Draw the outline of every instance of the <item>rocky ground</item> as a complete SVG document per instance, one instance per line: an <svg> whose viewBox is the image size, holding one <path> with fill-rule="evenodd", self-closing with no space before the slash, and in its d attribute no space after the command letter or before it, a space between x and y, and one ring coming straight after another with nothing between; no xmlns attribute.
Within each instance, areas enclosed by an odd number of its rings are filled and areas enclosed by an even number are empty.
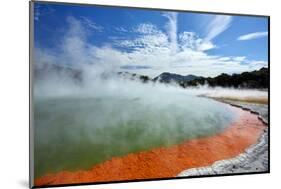
<svg viewBox="0 0 281 189"><path fill-rule="evenodd" d="M268 148L268 127L266 127L263 133L256 144L251 146L245 150L245 152L233 158L224 160L217 161L210 166L194 168L188 169L181 172L177 175L178 177L195 176L211 175L222 174L245 173L250 172L269 172L268 155L269 155ZM259 114L259 119L266 125L268 125L268 105L247 103L243 102L233 101L228 100L224 102L243 109L246 111L250 111L255 114Z"/></svg>

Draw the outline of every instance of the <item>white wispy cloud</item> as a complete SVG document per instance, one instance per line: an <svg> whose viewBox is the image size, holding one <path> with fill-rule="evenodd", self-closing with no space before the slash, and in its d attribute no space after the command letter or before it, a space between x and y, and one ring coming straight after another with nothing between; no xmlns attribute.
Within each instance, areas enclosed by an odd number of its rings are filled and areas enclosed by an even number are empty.
<svg viewBox="0 0 281 189"><path fill-rule="evenodd" d="M40 56L45 57L54 62L64 63L76 65L78 64L97 65L93 71L103 70L125 71L132 64L136 69L132 72L154 77L164 72L170 72L184 75L193 74L204 76L215 76L223 72L231 74L259 69L262 67L267 67L267 62L260 60L250 60L242 56L221 56L209 54L207 50L216 47L213 43L200 38L195 32L183 32L176 36L174 36L176 29L174 28L165 32L160 30L155 26L142 25L142 34L130 40L129 38L124 39L120 38L113 39L113 43L108 43L101 46L96 46L88 42L85 32L83 21L73 18L68 18L69 26L69 30L65 35L62 44L59 48L62 53L55 55L56 53L39 48ZM171 40L171 34L174 41L176 38L177 52ZM126 47L132 49L129 51L125 51L117 47ZM43 61L43 58L39 58L39 61ZM169 18L168 22L171 24Z"/></svg>
<svg viewBox="0 0 281 189"><path fill-rule="evenodd" d="M234 58L233 59L233 60L238 61L240 61L241 62L246 60L246 57L244 56L239 56Z"/></svg>
<svg viewBox="0 0 281 189"><path fill-rule="evenodd" d="M143 34L155 34L159 32L159 29L158 31L157 27L150 23L143 23L139 24L136 28L135 26L134 31L135 32Z"/></svg>
<svg viewBox="0 0 281 189"><path fill-rule="evenodd" d="M86 17L81 17L83 23L88 27L96 31L101 32L102 32L104 28L101 26L97 24L93 21L90 19Z"/></svg>
<svg viewBox="0 0 281 189"><path fill-rule="evenodd" d="M169 42L167 37L164 33L160 33L159 31L159 33L151 35L145 35L141 37L136 38L132 40L122 40L117 39L116 41L116 45L135 49L140 48L164 48L162 47L168 48L169 44Z"/></svg>
<svg viewBox="0 0 281 189"><path fill-rule="evenodd" d="M114 31L115 30L118 32L129 32L129 30L123 27L114 27Z"/></svg>
<svg viewBox="0 0 281 189"><path fill-rule="evenodd" d="M255 33L251 33L239 36L237 39L238 40L251 40L260 38L268 36L268 32L253 32Z"/></svg>
<svg viewBox="0 0 281 189"><path fill-rule="evenodd" d="M173 12L165 12L167 13L163 13L163 17L164 15L168 20L167 25L166 23L166 27L168 35L171 45L172 49L176 52L178 48L177 39L177 13Z"/></svg>
<svg viewBox="0 0 281 189"><path fill-rule="evenodd" d="M216 15L212 20L207 26L206 28L207 34L205 38L205 40L210 41L220 34L226 30L230 27L232 21L232 17L230 16L220 15Z"/></svg>
<svg viewBox="0 0 281 189"><path fill-rule="evenodd" d="M179 34L179 40L181 49L182 48L189 48L200 51L204 51L212 49L217 47L210 41L207 41L200 38L199 37L195 32L183 32Z"/></svg>

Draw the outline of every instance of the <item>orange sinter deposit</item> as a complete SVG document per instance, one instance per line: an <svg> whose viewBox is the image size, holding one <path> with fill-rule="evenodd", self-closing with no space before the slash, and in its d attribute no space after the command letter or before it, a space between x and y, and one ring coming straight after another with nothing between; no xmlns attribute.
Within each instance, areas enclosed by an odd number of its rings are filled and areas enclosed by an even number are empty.
<svg viewBox="0 0 281 189"><path fill-rule="evenodd" d="M212 136L190 140L180 144L167 147L158 148L147 151L129 154L123 157L116 157L97 165L88 170L74 171L75 172L64 171L53 174L48 174L39 178L35 179L35 186L64 184L85 183L93 182L116 181L125 180L148 179L173 177L175 176L185 169L210 165L216 161L231 158L243 152L248 147L253 144L255 144L263 132L264 124L259 120L257 115L251 113L235 107L231 107L237 112L237 119L228 127L222 132Z"/></svg>

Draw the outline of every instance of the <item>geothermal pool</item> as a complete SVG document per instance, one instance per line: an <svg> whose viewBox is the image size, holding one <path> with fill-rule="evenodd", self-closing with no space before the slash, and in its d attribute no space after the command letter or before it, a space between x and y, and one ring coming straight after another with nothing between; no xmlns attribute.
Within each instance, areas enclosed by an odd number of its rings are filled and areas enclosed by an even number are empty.
<svg viewBox="0 0 281 189"><path fill-rule="evenodd" d="M213 135L220 132L225 128L229 126L236 116L235 112L226 105L222 103L209 99L190 94L182 90L178 91L166 90L168 91L149 95L111 95L97 96L93 95L79 96L71 95L46 97L34 96L34 126L35 136L34 140L35 149L34 153L35 163L35 178L51 173L56 173L62 171L71 171L89 169L98 164L115 157L125 156L130 153L144 151L160 147L178 144L191 139Z"/></svg>

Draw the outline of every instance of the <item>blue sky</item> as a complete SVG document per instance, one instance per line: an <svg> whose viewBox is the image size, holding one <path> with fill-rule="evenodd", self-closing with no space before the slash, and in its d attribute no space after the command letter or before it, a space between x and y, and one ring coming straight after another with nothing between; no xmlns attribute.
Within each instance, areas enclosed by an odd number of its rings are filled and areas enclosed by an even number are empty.
<svg viewBox="0 0 281 189"><path fill-rule="evenodd" d="M109 7L39 3L35 3L34 10L34 39L36 51L36 57L41 61L76 66L82 64L102 65L108 69L114 69L118 71L127 71L147 75L154 77L164 72L170 72L184 75L191 74L206 76L215 76L221 73L237 73L254 70L263 67L267 67L268 53L268 20L264 17L232 16L209 14L203 14L187 12L177 12Z"/></svg>

